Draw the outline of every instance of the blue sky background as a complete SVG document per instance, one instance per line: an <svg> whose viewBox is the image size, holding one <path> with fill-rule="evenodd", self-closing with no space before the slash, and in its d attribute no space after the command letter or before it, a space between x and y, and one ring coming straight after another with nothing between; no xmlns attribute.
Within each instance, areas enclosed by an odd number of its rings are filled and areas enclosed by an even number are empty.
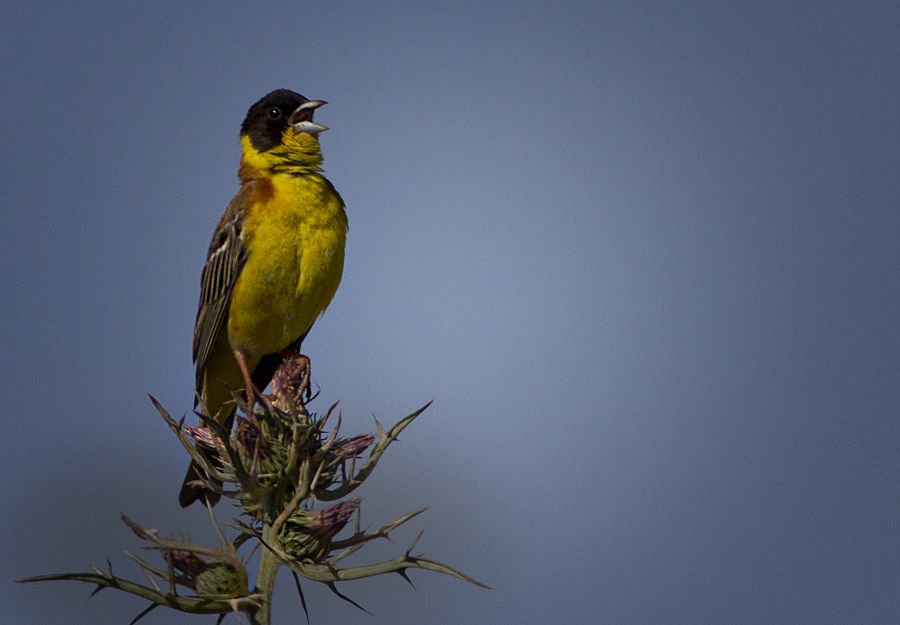
<svg viewBox="0 0 900 625"><path fill-rule="evenodd" d="M2 20L0 300L4 426L0 444L0 623L127 623L144 602L108 591L87 602L88 588L72 584L20 587L9 580L112 560L119 573L135 573L120 551L139 544L117 518L120 510L161 531L210 539L203 511L176 507L185 458L145 397L150 391L177 415L191 407L190 343L203 259L212 228L237 186L238 127L248 106L271 88L288 87L331 103L320 112L327 174L346 199L351 227L345 276L336 300L304 344L323 390L318 409L341 398L347 432L369 430L372 415L391 422L434 397L434 405L382 462L364 492L364 522L381 523L422 504L431 510L373 556L388 556L425 526L422 550L494 585L489 593L440 576L413 572L416 592L395 577L345 585L341 589L376 614L374 619L307 583L313 623L370 624L896 624L900 615L900 71L900 6L896 3L452 3L6 3ZM305 622L287 576L276 597L279 623ZM148 624L201 622L160 610L145 618Z"/></svg>

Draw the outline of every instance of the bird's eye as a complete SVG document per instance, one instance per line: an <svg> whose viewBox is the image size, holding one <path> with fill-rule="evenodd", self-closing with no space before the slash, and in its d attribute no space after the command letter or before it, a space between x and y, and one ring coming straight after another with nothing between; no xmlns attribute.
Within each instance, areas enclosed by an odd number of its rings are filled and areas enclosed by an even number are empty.
<svg viewBox="0 0 900 625"><path fill-rule="evenodd" d="M280 118L282 114L281 110L277 107L271 107L268 112L269 117L274 120L276 120Z"/></svg>

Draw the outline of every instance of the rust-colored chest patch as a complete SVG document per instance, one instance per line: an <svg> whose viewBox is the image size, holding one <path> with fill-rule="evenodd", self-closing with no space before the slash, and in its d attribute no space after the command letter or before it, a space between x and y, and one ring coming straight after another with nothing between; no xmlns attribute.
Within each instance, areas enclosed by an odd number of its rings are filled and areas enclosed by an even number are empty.
<svg viewBox="0 0 900 625"><path fill-rule="evenodd" d="M275 196L275 187L271 179L265 177L256 179L252 183L251 205L266 204Z"/></svg>
<svg viewBox="0 0 900 625"><path fill-rule="evenodd" d="M242 159L237 173L242 184L250 189L249 204L252 206L268 203L275 195L275 187L271 180L268 176L261 176L259 170L244 159Z"/></svg>

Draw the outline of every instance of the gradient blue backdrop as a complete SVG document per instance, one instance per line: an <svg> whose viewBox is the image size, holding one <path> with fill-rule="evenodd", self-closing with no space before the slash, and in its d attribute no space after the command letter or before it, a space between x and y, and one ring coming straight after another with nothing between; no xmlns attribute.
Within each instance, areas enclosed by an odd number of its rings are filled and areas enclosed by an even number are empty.
<svg viewBox="0 0 900 625"><path fill-rule="evenodd" d="M163 531L210 538L202 510L179 511L175 497L185 457L144 396L150 391L178 415L191 406L190 342L202 262L213 225L237 186L238 126L249 104L271 88L288 87L331 102L318 117L333 129L323 136L327 173L346 199L351 225L346 271L339 295L306 342L325 405L341 398L347 431L370 429L372 413L390 422L434 397L435 404L388 455L365 491L364 520L376 524L421 504L432 508L374 556L387 556L425 526L422 549L496 586L489 593L437 575L412 573L417 592L395 577L351 584L341 589L377 614L373 619L311 584L306 587L314 624L875 624L896 625L900 616L900 166L900 6L896 3L619 3L240 3L5 3L3 7L0 169L2 292L0 623L127 623L144 602L108 591L87 602L87 586L17 586L11 579L112 561L118 572L135 573L120 551L138 542L118 521L119 510ZM304 623L288 577L277 595L278 623ZM198 622L160 609L147 624Z"/></svg>

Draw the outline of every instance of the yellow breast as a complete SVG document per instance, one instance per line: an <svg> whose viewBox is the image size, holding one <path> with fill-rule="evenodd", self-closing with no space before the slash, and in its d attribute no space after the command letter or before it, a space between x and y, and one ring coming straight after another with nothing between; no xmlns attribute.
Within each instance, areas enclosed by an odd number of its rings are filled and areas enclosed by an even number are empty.
<svg viewBox="0 0 900 625"><path fill-rule="evenodd" d="M271 193L262 195L247 208L242 233L247 258L233 292L228 321L228 336L232 349L259 356L282 350L307 332L332 300L342 276L347 223L342 200L329 182L318 174L302 176L275 175L270 178L272 185Z"/></svg>

